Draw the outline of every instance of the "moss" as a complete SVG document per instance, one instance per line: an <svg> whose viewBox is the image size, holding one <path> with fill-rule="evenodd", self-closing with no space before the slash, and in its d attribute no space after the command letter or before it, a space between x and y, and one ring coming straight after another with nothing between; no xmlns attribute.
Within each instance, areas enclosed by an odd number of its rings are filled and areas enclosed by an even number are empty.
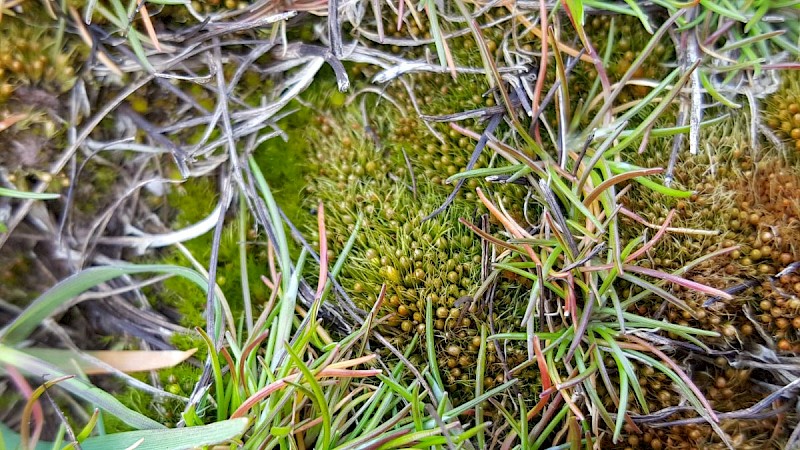
<svg viewBox="0 0 800 450"><path fill-rule="evenodd" d="M763 118L767 125L774 130L778 138L786 142L789 154L795 161L797 154L800 150L800 74L792 69L781 72L783 79L779 90L768 97L764 103Z"/></svg>
<svg viewBox="0 0 800 450"><path fill-rule="evenodd" d="M57 95L67 91L75 83L76 77L75 63L76 45L71 42L65 43L58 35L54 28L49 25L49 21L44 12L37 7L33 7L31 11L27 12L25 18L6 15L0 25L0 80L0 105L6 102L18 88L27 87L39 89ZM35 24L37 15L41 20L40 24ZM30 96L26 95L25 101L30 101Z"/></svg>

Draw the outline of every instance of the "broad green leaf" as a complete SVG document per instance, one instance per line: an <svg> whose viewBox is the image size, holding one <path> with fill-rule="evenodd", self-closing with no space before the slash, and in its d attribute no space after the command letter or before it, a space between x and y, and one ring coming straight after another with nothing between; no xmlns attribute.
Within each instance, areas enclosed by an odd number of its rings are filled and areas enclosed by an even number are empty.
<svg viewBox="0 0 800 450"><path fill-rule="evenodd" d="M16 450L20 448L20 435L0 421L0 449L5 450ZM36 446L29 449L30 450L53 450L53 444L48 442L39 441Z"/></svg>
<svg viewBox="0 0 800 450"><path fill-rule="evenodd" d="M575 23L576 27L580 27L582 29L585 22L583 0L565 0L564 3L568 9Z"/></svg>
<svg viewBox="0 0 800 450"><path fill-rule="evenodd" d="M7 344L16 344L27 338L45 319L57 313L68 304L71 299L80 294L107 281L120 276L147 272L160 273L165 273L182 276L193 282L205 291L209 287L206 279L194 270L172 265L141 265L123 264L121 265L90 268L69 277L53 286L34 301L15 319L0 331L0 342Z"/></svg>
<svg viewBox="0 0 800 450"><path fill-rule="evenodd" d="M203 426L156 430L147 430L118 433L92 437L88 438L80 444L82 450L101 450L135 448L139 450L187 450L226 442L230 440L239 438L247 428L249 419L243 418L222 421ZM0 434L6 449L14 450L19 446L19 435L9 428L0 423ZM54 444L46 442L39 442L34 450L52 450Z"/></svg>

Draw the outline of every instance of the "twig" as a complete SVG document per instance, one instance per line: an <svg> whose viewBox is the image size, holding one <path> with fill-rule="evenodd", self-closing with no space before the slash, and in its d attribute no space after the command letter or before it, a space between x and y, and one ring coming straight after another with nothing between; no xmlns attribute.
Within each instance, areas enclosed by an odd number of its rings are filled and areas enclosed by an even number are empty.
<svg viewBox="0 0 800 450"><path fill-rule="evenodd" d="M495 114L492 118L482 134L475 147L466 168L467 171L471 170L474 166L487 143L489 138L501 121L502 114ZM423 222L428 220L436 216L445 210L454 200L462 187L466 181L466 178L462 178L458 180L452 192L448 196L444 203L434 211L423 219Z"/></svg>

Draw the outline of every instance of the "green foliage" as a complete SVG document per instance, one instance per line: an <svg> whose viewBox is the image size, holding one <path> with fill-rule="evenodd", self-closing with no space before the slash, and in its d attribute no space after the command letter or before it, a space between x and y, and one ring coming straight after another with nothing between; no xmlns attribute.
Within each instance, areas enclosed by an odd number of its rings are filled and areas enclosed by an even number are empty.
<svg viewBox="0 0 800 450"><path fill-rule="evenodd" d="M247 424L245 419L222 421L210 425L190 428L138 431L109 434L85 438L79 443L81 449L92 450L102 450L112 448L129 448L133 446L145 450L178 450L200 446L218 444L235 438L242 434ZM0 443L4 448L15 449L20 445L20 439L18 435L4 425L0 423ZM62 447L64 443L38 442L33 448L37 450L65 450L77 447L73 442Z"/></svg>
<svg viewBox="0 0 800 450"><path fill-rule="evenodd" d="M50 194L46 193L40 194L29 192L24 192L12 189L0 188L0 196L7 197L24 199L47 200L57 199L61 196L58 194Z"/></svg>
<svg viewBox="0 0 800 450"><path fill-rule="evenodd" d="M797 3L793 1L728 1L722 2L701 0L696 8L691 4L679 1L666 0L655 2L671 16L676 18L676 31L682 32L687 46L685 57L688 62L702 61L693 88L698 93L703 90L716 100L729 107L738 108L735 97L742 92L735 86L744 82L752 84L753 78L761 77L764 69L798 68L794 63L783 64L780 53L787 53L795 60L800 54L800 48L797 44L800 31L797 21L788 17L796 17ZM603 1L590 1L592 6L634 16L646 23L646 19L634 2L628 2L628 8ZM762 19L766 17L782 17L776 22Z"/></svg>
<svg viewBox="0 0 800 450"><path fill-rule="evenodd" d="M3 344L0 349L0 360L27 375L41 379L63 376L64 372L46 361L27 354L15 348L18 343L26 339L43 320L58 312L64 304L75 296L105 281L124 275L151 272L158 272L187 277L200 286L206 281L193 271L173 266L147 266L125 265L116 267L112 266L88 269L61 282L46 292L25 309L21 314L0 331L0 340ZM162 425L125 406L108 393L81 379L68 377L59 384L73 395L95 405L122 420L128 425L138 429L160 428Z"/></svg>
<svg viewBox="0 0 800 450"><path fill-rule="evenodd" d="M303 208L302 193L308 170L308 162L305 150L308 144L306 139L308 127L312 125L312 113L307 109L298 105L292 105L301 109L280 121L278 125L286 132L286 140L278 138L268 140L259 146L254 153L257 164L262 168L265 178L274 189L273 193L277 202L290 220L298 227L303 227L309 223L313 217L307 209ZM309 88L313 91L325 92L335 88L331 83L321 81ZM292 248L292 254L298 254L298 249Z"/></svg>

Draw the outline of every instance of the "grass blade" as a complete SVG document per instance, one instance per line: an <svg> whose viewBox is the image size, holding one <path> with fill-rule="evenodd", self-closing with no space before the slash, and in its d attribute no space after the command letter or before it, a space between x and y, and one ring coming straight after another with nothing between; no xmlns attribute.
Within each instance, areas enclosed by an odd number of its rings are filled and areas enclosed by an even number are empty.
<svg viewBox="0 0 800 450"><path fill-rule="evenodd" d="M44 200L49 200L61 198L59 194L43 193L28 192L5 188L0 188L0 197L7 197L23 199Z"/></svg>
<svg viewBox="0 0 800 450"><path fill-rule="evenodd" d="M58 312L67 305L72 298L90 289L119 276L150 272L157 273L164 273L181 276L195 283L205 292L208 288L208 281L194 270L172 265L126 265L121 265L90 268L69 277L55 285L30 304L20 315L0 331L0 342L7 344L16 344L27 338L45 319Z"/></svg>

